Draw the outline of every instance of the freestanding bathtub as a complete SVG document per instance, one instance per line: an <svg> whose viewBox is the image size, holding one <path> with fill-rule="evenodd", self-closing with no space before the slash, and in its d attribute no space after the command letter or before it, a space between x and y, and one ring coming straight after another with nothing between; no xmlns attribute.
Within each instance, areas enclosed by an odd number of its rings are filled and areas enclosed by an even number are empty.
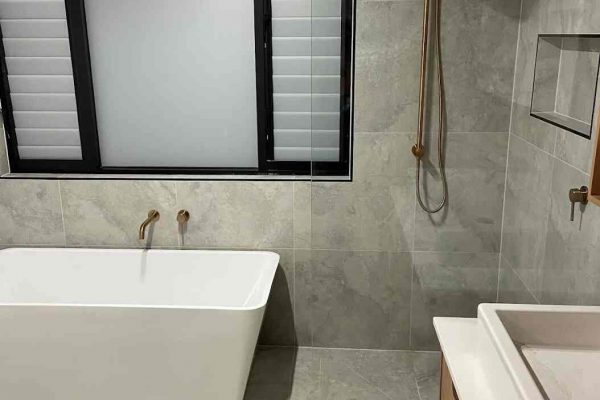
<svg viewBox="0 0 600 400"><path fill-rule="evenodd" d="M279 256L269 252L122 250L87 249L7 249L0 252L0 398L10 400L242 400L265 308Z"/></svg>

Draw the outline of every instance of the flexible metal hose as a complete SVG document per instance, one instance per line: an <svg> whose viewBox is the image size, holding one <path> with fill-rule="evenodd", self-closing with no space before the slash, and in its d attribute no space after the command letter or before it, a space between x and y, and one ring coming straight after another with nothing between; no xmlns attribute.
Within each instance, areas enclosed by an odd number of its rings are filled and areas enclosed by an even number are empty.
<svg viewBox="0 0 600 400"><path fill-rule="evenodd" d="M445 95L443 73L441 41L441 0L433 0L435 5L435 43L437 63L437 73L439 105L438 162L443 192L442 198L440 202L436 207L430 208L424 202L421 195L421 178L422 156L417 155L416 188L416 194L418 202L421 208L428 213L433 214L442 210L447 203L448 197L448 188L445 168L444 149L445 145L444 141L445 127ZM424 90L420 90L419 111L421 120L419 126L417 149L420 144L423 133L423 124L422 119L424 103ZM423 35L429 35L428 26L429 12L424 12L424 24ZM422 56L422 63L421 70L426 72L426 54ZM427 53L427 40L424 36L424 52ZM428 1L426 1L426 8L428 8ZM423 83L424 76L421 77Z"/></svg>

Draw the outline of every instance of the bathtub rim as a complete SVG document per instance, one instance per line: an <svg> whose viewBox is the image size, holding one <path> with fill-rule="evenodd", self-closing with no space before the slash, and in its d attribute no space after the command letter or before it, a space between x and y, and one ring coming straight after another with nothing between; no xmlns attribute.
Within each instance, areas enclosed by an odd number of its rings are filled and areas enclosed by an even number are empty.
<svg viewBox="0 0 600 400"><path fill-rule="evenodd" d="M242 254L265 255L276 261L272 270L271 277L264 294L261 299L256 305L248 306L213 306L191 305L131 304L107 303L91 303L87 304L73 303L46 303L0 302L0 307L55 307L74 308L141 309L164 310L194 310L217 311L254 311L266 308L271 293L276 272L278 268L281 257L277 252L264 250L225 250L221 249L217 250L195 249L155 249L133 248L114 248L70 247L24 247L12 246L0 249L0 255L5 252L14 252L23 251L28 252L41 251L62 252L66 251L93 252L107 251L118 253L122 252L157 253L182 253L226 254L235 253Z"/></svg>

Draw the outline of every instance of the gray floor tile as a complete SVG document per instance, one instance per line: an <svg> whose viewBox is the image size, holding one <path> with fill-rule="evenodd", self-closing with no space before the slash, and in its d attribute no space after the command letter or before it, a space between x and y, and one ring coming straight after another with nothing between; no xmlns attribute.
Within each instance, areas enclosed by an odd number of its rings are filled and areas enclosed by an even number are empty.
<svg viewBox="0 0 600 400"><path fill-rule="evenodd" d="M278 347L258 347L244 400L411 400L435 400L439 394L439 352L384 351Z"/></svg>

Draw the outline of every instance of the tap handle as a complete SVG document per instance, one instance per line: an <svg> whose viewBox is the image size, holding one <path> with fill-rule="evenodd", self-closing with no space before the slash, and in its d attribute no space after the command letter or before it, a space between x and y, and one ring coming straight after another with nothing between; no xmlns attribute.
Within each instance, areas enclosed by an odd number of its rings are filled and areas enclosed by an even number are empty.
<svg viewBox="0 0 600 400"><path fill-rule="evenodd" d="M190 213L186 210L180 210L177 214L177 220L180 225L184 224L188 222L190 218Z"/></svg>
<svg viewBox="0 0 600 400"><path fill-rule="evenodd" d="M574 221L575 213L575 203L587 204L589 189L585 186L583 186L578 189L574 188L569 190L569 198L571 205L570 221Z"/></svg>

